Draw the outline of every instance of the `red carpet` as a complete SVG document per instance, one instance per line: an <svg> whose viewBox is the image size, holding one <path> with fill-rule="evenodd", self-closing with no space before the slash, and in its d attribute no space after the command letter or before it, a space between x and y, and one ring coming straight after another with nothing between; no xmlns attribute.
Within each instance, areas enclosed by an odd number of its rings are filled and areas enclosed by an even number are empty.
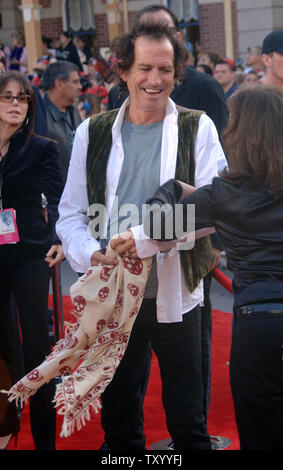
<svg viewBox="0 0 283 470"><path fill-rule="evenodd" d="M210 410L208 422L208 430L211 435L224 436L233 442L226 450L238 450L239 446L229 382L229 369L228 365L230 348L232 315L218 311L213 311L212 367L212 392ZM144 428L147 440L148 450L153 443L169 437L166 426L161 397L161 387L159 369L157 361L154 356L152 363L150 378L144 406L145 422ZM100 414L93 417L81 431L74 433L70 438L59 438L62 418L58 416L58 427L57 450L97 450L103 442L103 432L100 425ZM15 449L13 440L9 446L9 450L33 450L34 448L31 436L28 414L28 403L22 412L21 430L18 436L18 443ZM64 315L66 320L72 307L69 297L64 297Z"/></svg>

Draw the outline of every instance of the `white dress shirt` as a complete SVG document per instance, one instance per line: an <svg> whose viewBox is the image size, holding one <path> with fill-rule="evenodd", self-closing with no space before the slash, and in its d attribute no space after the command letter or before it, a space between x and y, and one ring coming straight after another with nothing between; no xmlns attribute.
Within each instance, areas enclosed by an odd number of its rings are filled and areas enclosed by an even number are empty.
<svg viewBox="0 0 283 470"><path fill-rule="evenodd" d="M94 252L100 249L100 242L91 236L88 229L89 218L87 214L89 206L87 194L86 177L86 160L89 138L89 119L86 119L77 129L74 142L66 185L59 206L59 219L56 225L57 234L61 240L64 253L74 271L81 273L86 272L91 263L91 257ZM156 254L157 258L158 289L157 298L157 315L160 322L182 321L182 314L189 311L203 302L203 285L201 281L198 287L191 293L186 285L181 267L179 254L175 243L169 251L161 253L160 249L164 250L164 244L158 244L144 235L142 225L131 229L136 240L138 255L143 258ZM217 131L212 120L204 113L200 118L195 145L195 186L199 187L209 183L227 164L222 148L219 141ZM167 105L163 126L161 153L160 186L175 176L178 141L178 112L173 101L169 97ZM108 161L106 183L106 212L109 219L123 163L124 154L121 133L121 128L126 108L129 103L129 97L121 107L112 128L112 146Z"/></svg>

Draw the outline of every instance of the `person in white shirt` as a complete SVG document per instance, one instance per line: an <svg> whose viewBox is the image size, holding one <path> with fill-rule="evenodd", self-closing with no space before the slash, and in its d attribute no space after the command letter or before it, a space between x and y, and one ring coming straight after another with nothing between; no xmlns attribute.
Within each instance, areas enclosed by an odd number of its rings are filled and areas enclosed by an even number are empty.
<svg viewBox="0 0 283 470"><path fill-rule="evenodd" d="M65 255L75 271L83 274L91 264L115 264L116 260L105 255L100 240L92 236L90 211L94 204L105 202L107 240L116 223L120 233L127 217L120 209L126 204L134 204L140 216L145 202L160 185L176 175L182 174L185 182L194 182L196 188L209 183L227 163L213 121L202 112L187 110L176 106L169 97L176 80L180 80L185 58L184 51L168 27L156 23L137 26L132 33L117 37L114 46L118 61L121 81L128 88L129 96L120 109L96 116L84 121L77 129L66 184L59 207L59 219L56 227ZM175 247L167 252L160 252L159 246L143 234L141 216L136 225L130 227L135 238L138 255L142 258L154 255L153 267L147 284L143 303L134 325L126 352L111 382L102 396L102 425L105 431L105 441L111 450L145 450L145 438L143 430L143 402L149 372L152 349L158 357L163 385L163 398L168 430L174 441L174 451L210 449L210 441L202 411L202 387L200 359L200 305L203 299L202 275L214 266L208 239L201 256L196 254L191 276L192 286L190 290L181 254ZM200 253L201 248L196 247L191 253ZM118 200L118 211L113 211ZM120 253L131 258L131 253ZM111 127L107 123L111 118Z"/></svg>

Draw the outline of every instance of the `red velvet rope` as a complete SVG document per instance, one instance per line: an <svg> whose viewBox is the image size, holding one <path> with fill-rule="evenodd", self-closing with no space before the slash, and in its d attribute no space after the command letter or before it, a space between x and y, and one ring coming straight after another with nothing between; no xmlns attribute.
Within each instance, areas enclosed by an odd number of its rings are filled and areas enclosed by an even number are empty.
<svg viewBox="0 0 283 470"><path fill-rule="evenodd" d="M216 281L220 283L223 287L231 293L233 294L232 283L233 282L218 269L216 267L212 273L212 275Z"/></svg>

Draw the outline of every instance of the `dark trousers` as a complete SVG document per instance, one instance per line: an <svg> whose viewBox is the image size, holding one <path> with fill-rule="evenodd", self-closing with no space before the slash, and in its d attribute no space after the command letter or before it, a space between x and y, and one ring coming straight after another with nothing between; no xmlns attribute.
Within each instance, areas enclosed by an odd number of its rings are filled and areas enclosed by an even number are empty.
<svg viewBox="0 0 283 470"><path fill-rule="evenodd" d="M22 349L24 368L24 375L40 364L50 352L47 312L50 272L48 265L43 259L38 259L14 264L7 264L1 263L0 278L0 302L1 306L0 323L0 356L12 372L16 369L14 362L15 344L17 337L17 333L14 328L11 309L11 294L13 293L19 314L20 331L22 339ZM30 414L31 428L36 450L55 449L56 417L56 411L52 403L55 391L55 382L52 380L41 388L37 393L30 398ZM13 374L15 380L20 379Z"/></svg>
<svg viewBox="0 0 283 470"><path fill-rule="evenodd" d="M240 442L241 450L283 450L283 355L283 314L273 314L257 312L253 317L233 321L233 327L230 366L230 378Z"/></svg>
<svg viewBox="0 0 283 470"><path fill-rule="evenodd" d="M211 394L211 351L212 329L212 307L210 298L211 278L211 272L203 278L204 304L201 308L201 363L203 386L203 413L206 419L208 417Z"/></svg>
<svg viewBox="0 0 283 470"><path fill-rule="evenodd" d="M165 411L168 430L174 441L175 451L210 449L210 441L206 428L206 422L203 415L201 364L200 309L197 307L183 316L183 322L171 323L158 323L156 316L156 301L145 299L133 327L126 353L119 366L112 381L108 386L102 396L102 425L105 431L105 440L111 450L125 450L130 449L145 450L145 438L143 430L143 406L144 396L148 379L152 349L157 356L160 368L162 384L162 398Z"/></svg>

